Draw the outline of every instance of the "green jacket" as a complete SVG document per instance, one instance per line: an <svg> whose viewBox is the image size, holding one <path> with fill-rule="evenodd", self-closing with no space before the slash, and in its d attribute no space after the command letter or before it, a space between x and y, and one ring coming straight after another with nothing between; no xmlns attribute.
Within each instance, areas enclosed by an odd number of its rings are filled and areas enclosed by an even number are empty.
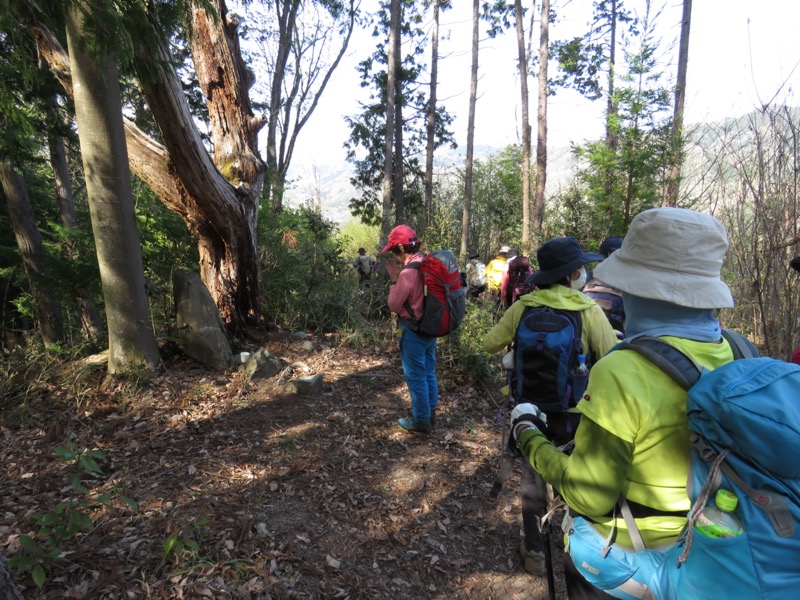
<svg viewBox="0 0 800 600"><path fill-rule="evenodd" d="M601 308L591 299L580 292L562 285L555 285L545 289L538 289L531 293L521 296L504 314L498 323L484 338L483 349L491 353L498 352L513 342L517 327L524 311L528 307L545 306L563 310L580 311L582 318L582 344L585 351L590 349L596 361L606 354L619 341Z"/></svg>
<svg viewBox="0 0 800 600"><path fill-rule="evenodd" d="M675 541L685 524L690 502L686 490L689 468L690 446L685 391L650 361L632 351L618 351L610 354L593 366L586 393L576 409L583 415L576 432L574 451L568 456L561 452L537 430L524 431L520 437L520 448L524 457L545 480L553 485L572 509L590 519L601 536L605 537L613 524L617 529L615 541L621 546L632 547L624 520L612 514L621 493L630 501L651 510L650 516L636 517L637 526L648 548ZM666 341L679 348L705 369L711 370L731 360L733 356L729 344L692 341L681 338L665 337Z"/></svg>

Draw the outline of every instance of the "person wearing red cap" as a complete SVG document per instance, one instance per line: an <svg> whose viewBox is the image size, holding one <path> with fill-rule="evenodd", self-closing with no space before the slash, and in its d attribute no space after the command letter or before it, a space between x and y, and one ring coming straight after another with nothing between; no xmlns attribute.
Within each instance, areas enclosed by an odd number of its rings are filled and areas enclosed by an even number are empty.
<svg viewBox="0 0 800 600"><path fill-rule="evenodd" d="M405 268L413 262L421 262L423 258L415 231L407 225L398 225L390 232L386 246L382 249L382 255L391 251L392 258L402 267L389 293L387 304L390 310L398 315L398 324L401 331L400 346L404 375L411 399L411 415L399 419L398 423L400 427L409 432L420 433L428 432L435 424L435 416L438 405L438 383L435 372L435 359L436 338L422 335L408 328L408 322L423 312L423 287L418 269Z"/></svg>

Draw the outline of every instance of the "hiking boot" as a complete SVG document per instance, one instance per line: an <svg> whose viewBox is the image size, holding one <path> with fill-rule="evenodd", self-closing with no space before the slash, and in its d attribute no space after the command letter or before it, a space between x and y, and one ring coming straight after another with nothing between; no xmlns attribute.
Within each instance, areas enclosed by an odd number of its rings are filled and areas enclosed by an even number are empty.
<svg viewBox="0 0 800 600"><path fill-rule="evenodd" d="M538 576L545 576L547 572L544 552L526 549L524 540L521 540L520 552L523 562L525 571L530 574Z"/></svg>
<svg viewBox="0 0 800 600"><path fill-rule="evenodd" d="M404 417L397 420L400 427L409 432L416 433L426 433L430 431L431 426L430 422L418 422L409 417Z"/></svg>
<svg viewBox="0 0 800 600"><path fill-rule="evenodd" d="M436 429L436 409L432 409L431 411L430 422L430 430L432 430ZM408 413L408 418L412 420L413 420L413 412L409 408Z"/></svg>

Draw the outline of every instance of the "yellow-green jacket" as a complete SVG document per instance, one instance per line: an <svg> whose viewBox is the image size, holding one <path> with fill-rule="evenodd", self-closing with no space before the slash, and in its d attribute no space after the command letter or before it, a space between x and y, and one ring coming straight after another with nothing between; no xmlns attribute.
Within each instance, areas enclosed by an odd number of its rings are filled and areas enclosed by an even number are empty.
<svg viewBox="0 0 800 600"><path fill-rule="evenodd" d="M499 291L502 283L503 276L507 269L507 259L503 256L498 255L497 257L490 261L486 268L485 274L487 279L489 290L495 290Z"/></svg>
<svg viewBox="0 0 800 600"><path fill-rule="evenodd" d="M483 350L493 353L503 349L514 340L515 333L523 312L527 307L546 306L553 308L581 312L582 322L582 344L585 352L590 350L595 361L607 353L618 341L615 333L602 310L593 300L576 290L558 284L546 289L538 289L531 293L521 296L505 313L498 323L486 336L483 342Z"/></svg>

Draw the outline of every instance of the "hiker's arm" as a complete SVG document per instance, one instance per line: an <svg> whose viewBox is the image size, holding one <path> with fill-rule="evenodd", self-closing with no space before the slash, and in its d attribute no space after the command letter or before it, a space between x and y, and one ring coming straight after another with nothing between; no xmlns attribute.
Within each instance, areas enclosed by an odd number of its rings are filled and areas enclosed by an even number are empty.
<svg viewBox="0 0 800 600"><path fill-rule="evenodd" d="M415 285L419 276L419 271L412 269L404 269L398 274L396 283L390 287L387 304L390 311L399 314Z"/></svg>
<svg viewBox="0 0 800 600"><path fill-rule="evenodd" d="M521 435L521 450L523 455L545 480L556 488L570 507L580 514L590 517L600 517L610 513L622 492L628 470L632 461L633 445L610 433L584 416L576 432L574 452L569 457L560 451L540 432L529 430Z"/></svg>
<svg viewBox="0 0 800 600"><path fill-rule="evenodd" d="M500 320L485 337L483 341L483 350L490 353L498 352L503 349L513 341L517 325L519 321L521 313L525 308L521 302L513 305L505 312Z"/></svg>

